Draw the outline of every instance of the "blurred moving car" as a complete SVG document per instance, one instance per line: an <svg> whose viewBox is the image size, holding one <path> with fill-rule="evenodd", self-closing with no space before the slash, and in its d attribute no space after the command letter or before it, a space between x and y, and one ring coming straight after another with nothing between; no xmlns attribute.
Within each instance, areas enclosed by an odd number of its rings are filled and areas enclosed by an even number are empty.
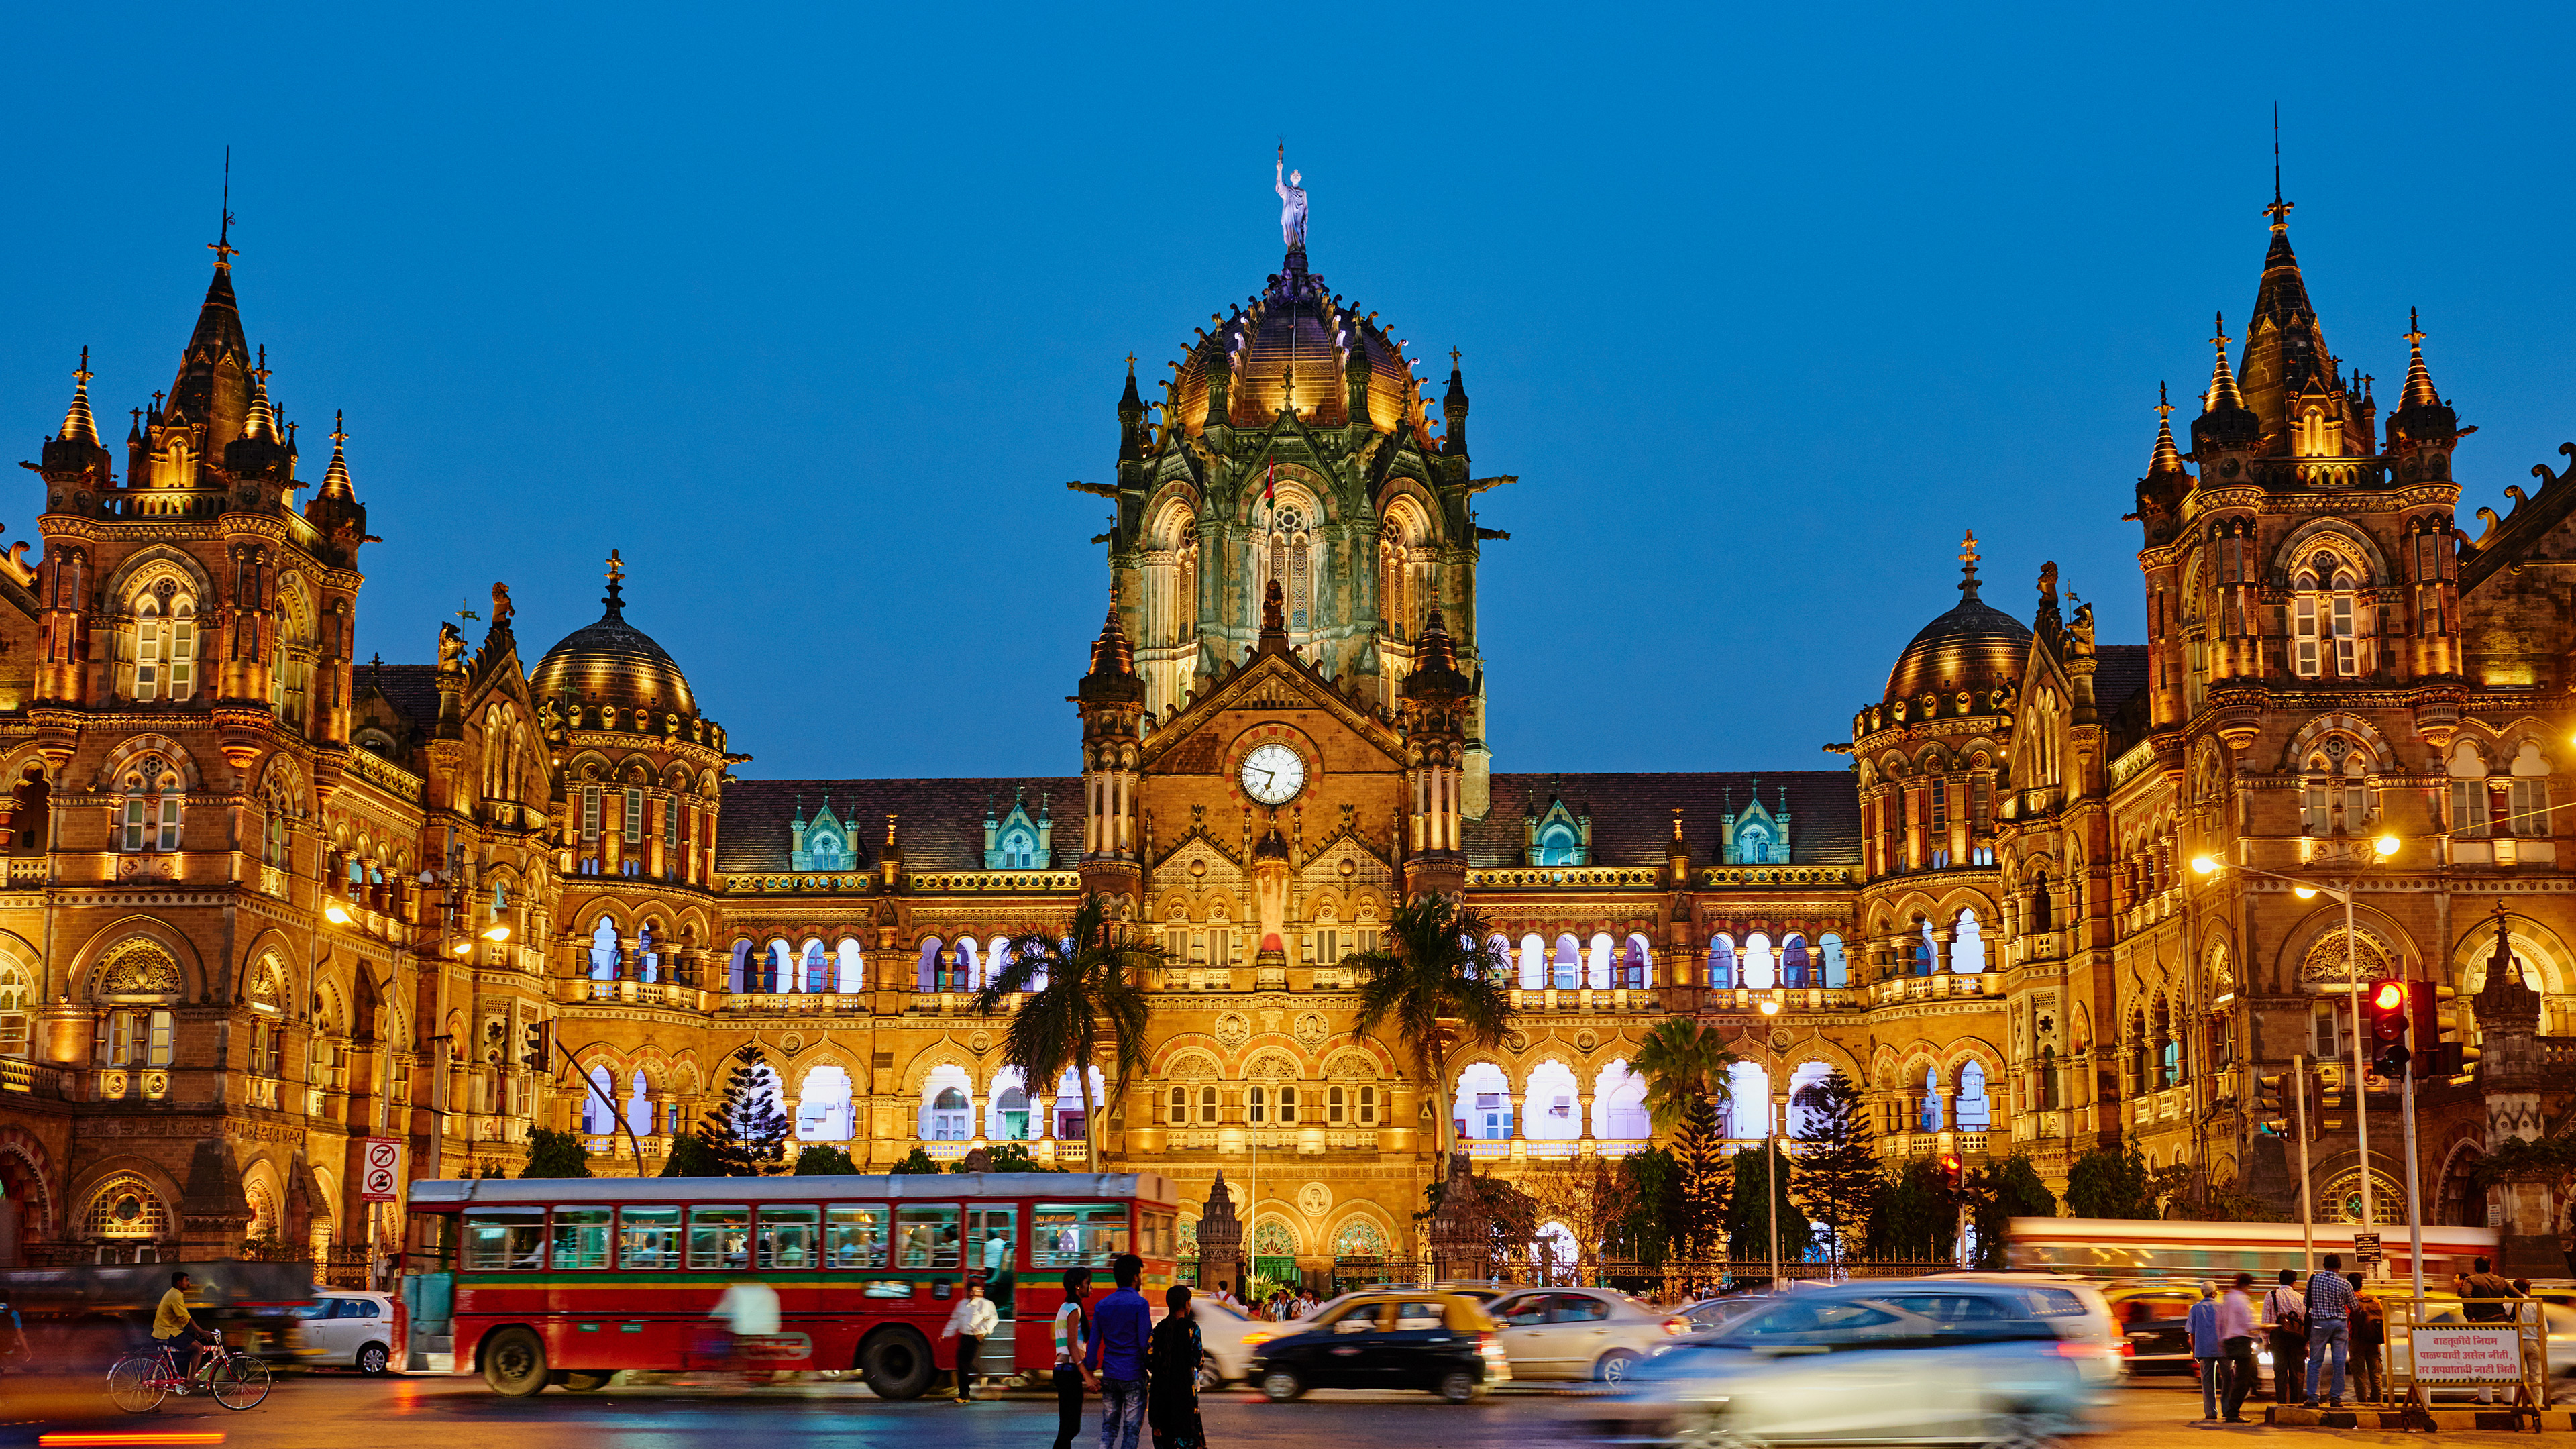
<svg viewBox="0 0 2576 1449"><path fill-rule="evenodd" d="M1678 1310L1678 1315L1689 1320L1692 1325L1691 1332L1704 1332L1723 1327L1771 1300L1769 1295L1738 1295L1704 1299L1689 1304Z"/></svg>
<svg viewBox="0 0 2576 1449"><path fill-rule="evenodd" d="M1190 1307L1200 1326L1203 1352L1198 1387L1203 1392L1251 1378L1254 1350L1264 1342L1298 1330L1299 1321L1281 1323L1255 1319L1241 1309L1208 1296L1193 1296ZM1158 1306L1151 1315L1157 1323L1166 1315Z"/></svg>
<svg viewBox="0 0 2576 1449"><path fill-rule="evenodd" d="M2092 1428L2118 1357L2117 1345L2087 1332L2064 1287L1961 1282L1946 1278L1853 1284L1775 1299L1722 1329L1688 1336L1634 1372L1628 1385L1584 1400L1575 1411L1597 1442L1699 1449L1780 1442L2037 1445Z"/></svg>
<svg viewBox="0 0 2576 1449"><path fill-rule="evenodd" d="M1510 1380L1513 1373L1498 1344L1494 1321L1468 1296L1437 1291L1407 1290L1354 1295L1311 1316L1279 1327L1290 1331L1255 1347L1251 1376L1271 1402L1288 1402L1315 1388L1428 1390L1456 1404L1480 1397L1490 1385Z"/></svg>
<svg viewBox="0 0 2576 1449"><path fill-rule="evenodd" d="M350 1367L367 1376L383 1375L389 1366L395 1330L392 1296L364 1290L320 1289L311 1301L292 1310L297 1319L308 1366Z"/></svg>
<svg viewBox="0 0 2576 1449"><path fill-rule="evenodd" d="M1693 1327L1689 1319L1614 1290L1586 1288L1530 1289L1495 1300L1485 1308L1501 1325L1500 1343L1516 1379L1620 1381L1635 1366Z"/></svg>
<svg viewBox="0 0 2576 1449"><path fill-rule="evenodd" d="M2164 1374L2191 1374L2195 1372L2188 1327L2188 1312L2201 1298L2196 1285L2168 1284L2108 1289L2104 1294L2126 1346L2126 1371L2133 1376Z"/></svg>

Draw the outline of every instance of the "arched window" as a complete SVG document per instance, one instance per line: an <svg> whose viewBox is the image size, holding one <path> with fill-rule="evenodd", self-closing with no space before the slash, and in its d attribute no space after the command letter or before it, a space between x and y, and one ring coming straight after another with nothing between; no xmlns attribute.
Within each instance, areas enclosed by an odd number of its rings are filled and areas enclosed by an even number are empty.
<svg viewBox="0 0 2576 1449"><path fill-rule="evenodd" d="M114 1240L159 1239L169 1231L168 1211L150 1185L138 1175L121 1173L97 1189L83 1218L85 1234L93 1239Z"/></svg>
<svg viewBox="0 0 2576 1449"><path fill-rule="evenodd" d="M607 1136L617 1131L617 1115L613 1105L613 1086L610 1072L606 1064L597 1064L589 1072L590 1089L583 1095L583 1131L589 1136Z"/></svg>
<svg viewBox="0 0 2576 1449"><path fill-rule="evenodd" d="M2294 673L2304 678L2355 677L2360 673L2359 643L2355 630L2357 579L2342 561L2330 552L2317 554L2293 576L2292 627Z"/></svg>
<svg viewBox="0 0 2576 1449"><path fill-rule="evenodd" d="M2364 835L2372 823L2371 793L2366 776L2371 751L2340 735L2332 735L2308 752L2302 768L2302 830L2309 836Z"/></svg>
<svg viewBox="0 0 2576 1449"><path fill-rule="evenodd" d="M1555 945L1551 983L1555 989L1570 990L1580 988L1582 967L1581 948L1575 937L1569 934L1559 936Z"/></svg>
<svg viewBox="0 0 2576 1449"><path fill-rule="evenodd" d="M631 1074L624 1116L628 1131L639 1137L653 1135L655 1128L653 1108L645 1075L641 1069L636 1069Z"/></svg>
<svg viewBox="0 0 2576 1449"><path fill-rule="evenodd" d="M1827 933L1819 939L1823 960L1823 979L1821 984L1830 989L1848 986L1848 967L1841 938L1835 934Z"/></svg>
<svg viewBox="0 0 2576 1449"><path fill-rule="evenodd" d="M638 979L648 983L661 981L660 954L657 947L658 922L648 922L639 929L637 945Z"/></svg>
<svg viewBox="0 0 2576 1449"><path fill-rule="evenodd" d="M1801 988L1818 984L1813 978L1809 948L1803 936L1792 934L1784 940L1781 956L1781 980L1784 985L1793 988Z"/></svg>
<svg viewBox="0 0 2576 1449"><path fill-rule="evenodd" d="M819 871L837 871L843 868L843 851L841 838L831 832L825 831L816 833L809 838L809 848L812 868Z"/></svg>
<svg viewBox="0 0 2576 1449"><path fill-rule="evenodd" d="M1553 822L1540 834L1537 844L1537 858L1533 864L1540 866L1578 866L1583 864L1582 853L1577 833L1573 827L1561 821Z"/></svg>
<svg viewBox="0 0 2576 1449"><path fill-rule="evenodd" d="M1929 921L1919 921L1917 936L1912 949L1913 965L1912 974L1919 977L1935 974L1938 961L1938 951L1932 935L1932 928Z"/></svg>
<svg viewBox="0 0 2576 1449"><path fill-rule="evenodd" d="M25 1058L30 1052L30 1031L29 1022L30 986L27 974L14 964L0 963L0 1056Z"/></svg>
<svg viewBox="0 0 2576 1449"><path fill-rule="evenodd" d="M134 603L136 624L133 698L144 703L161 699L176 701L192 698L197 647L193 598L166 577Z"/></svg>
<svg viewBox="0 0 2576 1449"><path fill-rule="evenodd" d="M821 994L832 989L826 950L820 939L807 942L804 949L803 991Z"/></svg>
<svg viewBox="0 0 2576 1449"><path fill-rule="evenodd" d="M1002 861L1002 869L1033 869L1039 867L1036 838L1033 833L1016 825L1003 834L998 845Z"/></svg>
<svg viewBox="0 0 2576 1449"><path fill-rule="evenodd" d="M617 980L620 957L620 948L616 929L612 919L604 914L598 921L592 935L589 951L591 971L590 979L601 982Z"/></svg>
<svg viewBox="0 0 2576 1449"><path fill-rule="evenodd" d="M852 1087L848 1073L841 1066L826 1064L814 1068L805 1078L797 1106L796 1135L801 1141L846 1141L852 1136L854 1117Z"/></svg>
<svg viewBox="0 0 2576 1449"><path fill-rule="evenodd" d="M736 993L745 993L756 989L750 963L750 954L753 948L752 943L747 939L737 941L731 949L727 973L727 990Z"/></svg>
<svg viewBox="0 0 2576 1449"><path fill-rule="evenodd" d="M1739 985L1733 941L1722 933L1711 938L1708 962L1708 986L1717 989L1732 988Z"/></svg>
<svg viewBox="0 0 2576 1449"><path fill-rule="evenodd" d="M967 1139L970 1111L965 1093L956 1087L942 1088L934 1097L930 1109L931 1141L961 1141Z"/></svg>
<svg viewBox="0 0 2576 1449"><path fill-rule="evenodd" d="M1743 985L1753 989L1769 989L1776 985L1776 963L1771 944L1767 936L1757 933L1746 938L1742 960Z"/></svg>
<svg viewBox="0 0 2576 1449"><path fill-rule="evenodd" d="M1938 1091L1937 1070L1927 1067L1923 1085L1922 1105L1918 1130L1925 1132L1937 1132L1943 1130L1943 1112L1941 1099Z"/></svg>
<svg viewBox="0 0 2576 1449"><path fill-rule="evenodd" d="M1736 838L1739 864L1773 864L1771 836L1767 828L1757 822L1737 827Z"/></svg>
<svg viewBox="0 0 2576 1449"><path fill-rule="evenodd" d="M855 939L845 938L837 945L837 980L835 989L843 994L860 992L865 989L864 959L861 947Z"/></svg>
<svg viewBox="0 0 2576 1449"><path fill-rule="evenodd" d="M1986 969L1986 949L1982 937L1982 927L1973 909L1962 909L1957 920L1951 955L1952 971L1957 974L1980 974Z"/></svg>
<svg viewBox="0 0 2576 1449"><path fill-rule="evenodd" d="M122 778L124 794L121 825L121 848L128 852L179 850L181 842L182 781L175 769L158 755L144 755L130 763Z"/></svg>
<svg viewBox="0 0 2576 1449"><path fill-rule="evenodd" d="M1981 1064L1972 1060L1962 1068L1956 1115L1960 1131L1984 1131L1990 1127L1991 1113L1987 1096L1985 1072Z"/></svg>

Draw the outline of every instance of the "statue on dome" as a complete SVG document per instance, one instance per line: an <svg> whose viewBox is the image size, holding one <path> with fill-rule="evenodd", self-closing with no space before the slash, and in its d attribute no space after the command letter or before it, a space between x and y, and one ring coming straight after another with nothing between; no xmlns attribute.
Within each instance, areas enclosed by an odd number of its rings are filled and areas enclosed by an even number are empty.
<svg viewBox="0 0 2576 1449"><path fill-rule="evenodd" d="M1307 195L1301 184L1302 172L1289 172L1282 178L1277 174L1284 170L1284 141L1280 146L1275 168L1275 189L1282 202L1281 222L1284 244L1292 253L1305 250L1308 210Z"/></svg>

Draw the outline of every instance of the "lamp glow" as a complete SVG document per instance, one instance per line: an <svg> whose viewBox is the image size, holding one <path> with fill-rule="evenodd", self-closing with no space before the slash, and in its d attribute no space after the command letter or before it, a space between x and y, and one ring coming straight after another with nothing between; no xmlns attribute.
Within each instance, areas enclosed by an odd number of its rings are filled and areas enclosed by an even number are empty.
<svg viewBox="0 0 2576 1449"><path fill-rule="evenodd" d="M510 927L497 924L481 934L484 939L496 942L506 941L510 935Z"/></svg>
<svg viewBox="0 0 2576 1449"><path fill-rule="evenodd" d="M351 918L347 910L336 900L326 905L324 912L325 919L333 925L346 925Z"/></svg>
<svg viewBox="0 0 2576 1449"><path fill-rule="evenodd" d="M2300 899L2313 899L2318 893L2316 888L2303 885L2293 886L2293 894Z"/></svg>
<svg viewBox="0 0 2576 1449"><path fill-rule="evenodd" d="M2215 856L2203 855L2192 859L2191 868L2198 874L2207 875L2215 873L2220 867L2220 862Z"/></svg>
<svg viewBox="0 0 2576 1449"><path fill-rule="evenodd" d="M1759 1004L1759 1009L1763 1015L1768 1016L1776 1015L1781 1010L1781 1002L1774 996L1763 999Z"/></svg>
<svg viewBox="0 0 2576 1449"><path fill-rule="evenodd" d="M471 941L457 943L453 949L453 953L461 957L469 954L472 946Z"/></svg>
<svg viewBox="0 0 2576 1449"><path fill-rule="evenodd" d="M2399 851L2402 843L2399 838L2392 834L2384 834L2374 840L2374 848L2377 854L2384 857L2393 855Z"/></svg>

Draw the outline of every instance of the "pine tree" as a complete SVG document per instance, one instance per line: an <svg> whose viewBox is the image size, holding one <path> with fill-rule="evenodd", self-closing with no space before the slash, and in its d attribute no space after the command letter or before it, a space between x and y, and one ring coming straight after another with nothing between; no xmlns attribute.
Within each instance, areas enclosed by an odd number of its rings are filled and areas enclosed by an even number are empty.
<svg viewBox="0 0 2576 1449"><path fill-rule="evenodd" d="M723 1088L720 1101L704 1118L698 1134L722 1165L721 1176L758 1176L775 1169L783 1160L789 1123L779 1108L778 1079L757 1044L747 1044L732 1055L735 1065Z"/></svg>
<svg viewBox="0 0 2576 1449"><path fill-rule="evenodd" d="M592 1176L582 1138L577 1134L536 1127L531 1131L529 1156L521 1174L522 1179L588 1178Z"/></svg>
<svg viewBox="0 0 2576 1449"><path fill-rule="evenodd" d="M1809 1221L1792 1203L1793 1164L1788 1154L1773 1143L1767 1144L1772 1160L1767 1167L1763 1158L1748 1150L1738 1151L1731 1160L1734 1169L1730 1204L1726 1216L1730 1258L1738 1264L1768 1263L1771 1251L1771 1214L1776 1210L1779 1220L1779 1256L1783 1265L1803 1259L1812 1233Z"/></svg>
<svg viewBox="0 0 2576 1449"><path fill-rule="evenodd" d="M1678 1163L1671 1150L1655 1146L1620 1158L1614 1180L1616 1213L1605 1226L1602 1254L1606 1260L1659 1268L1672 1253L1680 1176Z"/></svg>
<svg viewBox="0 0 2576 1449"><path fill-rule="evenodd" d="M1681 1105L1682 1119L1670 1151L1677 1172L1669 1232L1674 1249L1684 1256L1708 1258L1717 1256L1726 1219L1732 1170L1722 1151L1714 1102L1703 1095Z"/></svg>
<svg viewBox="0 0 2576 1449"><path fill-rule="evenodd" d="M1863 1100L1853 1081L1837 1069L1820 1082L1801 1089L1792 1107L1803 1108L1803 1118L1795 1132L1795 1196L1806 1217L1826 1225L1831 1259L1839 1263L1851 1242L1865 1231L1885 1182Z"/></svg>

